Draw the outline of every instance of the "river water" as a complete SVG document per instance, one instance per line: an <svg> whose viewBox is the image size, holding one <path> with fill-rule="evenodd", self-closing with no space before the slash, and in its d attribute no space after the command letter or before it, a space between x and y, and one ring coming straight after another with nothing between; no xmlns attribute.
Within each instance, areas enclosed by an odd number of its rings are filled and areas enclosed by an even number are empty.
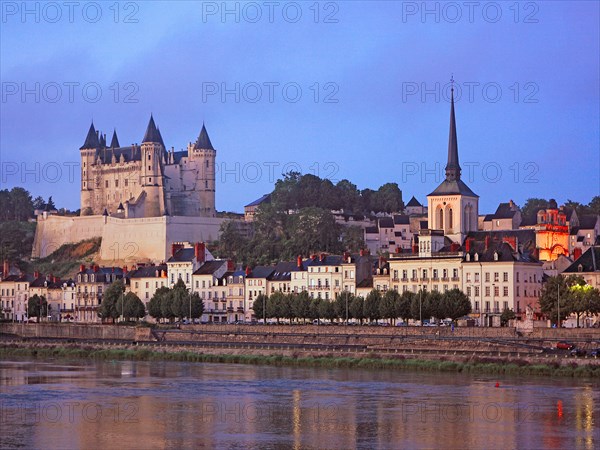
<svg viewBox="0 0 600 450"><path fill-rule="evenodd" d="M591 449L600 447L600 384L598 380L503 378L457 374L351 369L329 369L167 362L32 360L0 361L0 442L2 448L97 448L144 449L194 447L229 449L308 448L504 448Z"/></svg>

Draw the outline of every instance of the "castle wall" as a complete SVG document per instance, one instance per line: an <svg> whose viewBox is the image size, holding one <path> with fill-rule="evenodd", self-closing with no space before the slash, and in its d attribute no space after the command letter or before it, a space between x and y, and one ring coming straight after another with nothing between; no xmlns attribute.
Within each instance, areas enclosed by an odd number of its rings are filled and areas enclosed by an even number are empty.
<svg viewBox="0 0 600 450"><path fill-rule="evenodd" d="M100 259L102 263L119 265L128 263L145 261L162 262L170 257L171 243L185 241L194 242L218 240L220 226L225 219L210 217L191 217L169 216L127 219L99 216L64 217L55 215L45 218L39 215L33 249L31 257L45 257L65 243L73 243L95 237L102 237Z"/></svg>

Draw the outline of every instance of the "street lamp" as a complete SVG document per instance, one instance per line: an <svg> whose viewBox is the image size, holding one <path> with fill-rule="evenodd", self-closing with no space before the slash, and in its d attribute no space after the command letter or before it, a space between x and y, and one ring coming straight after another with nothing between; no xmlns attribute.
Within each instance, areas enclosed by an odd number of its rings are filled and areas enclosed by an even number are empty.
<svg viewBox="0 0 600 450"><path fill-rule="evenodd" d="M560 329L560 284L557 284L557 329Z"/></svg>
<svg viewBox="0 0 600 450"><path fill-rule="evenodd" d="M346 301L346 327L348 324L348 320L349 316L348 311L348 301L349 293L347 292L345 293Z"/></svg>
<svg viewBox="0 0 600 450"><path fill-rule="evenodd" d="M191 303L192 293L190 289L189 296L189 315L190 323L192 320L192 316Z"/></svg>
<svg viewBox="0 0 600 450"><path fill-rule="evenodd" d="M266 323L266 295L263 295L263 325L267 324Z"/></svg>
<svg viewBox="0 0 600 450"><path fill-rule="evenodd" d="M420 322L420 326L423 326L422 315L422 292L423 290L422 287L419 293L419 312Z"/></svg>

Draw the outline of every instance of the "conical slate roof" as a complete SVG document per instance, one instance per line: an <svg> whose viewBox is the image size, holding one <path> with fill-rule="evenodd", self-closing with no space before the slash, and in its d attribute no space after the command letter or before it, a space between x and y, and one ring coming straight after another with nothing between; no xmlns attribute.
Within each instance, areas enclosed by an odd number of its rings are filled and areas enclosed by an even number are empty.
<svg viewBox="0 0 600 450"><path fill-rule="evenodd" d="M119 148L120 146L117 136L116 129L115 129L112 137L110 147L113 148Z"/></svg>
<svg viewBox="0 0 600 450"><path fill-rule="evenodd" d="M80 150L85 149L94 149L99 148L100 144L98 139L98 135L95 129L93 122L92 122L84 143L82 147L80 147Z"/></svg>
<svg viewBox="0 0 600 450"><path fill-rule="evenodd" d="M161 139L160 134L156 126L152 115L151 115L142 143L161 143Z"/></svg>
<svg viewBox="0 0 600 450"><path fill-rule="evenodd" d="M205 127L204 122L202 128L202 129L200 134L194 146L195 149L205 149L214 150L214 149L211 142Z"/></svg>

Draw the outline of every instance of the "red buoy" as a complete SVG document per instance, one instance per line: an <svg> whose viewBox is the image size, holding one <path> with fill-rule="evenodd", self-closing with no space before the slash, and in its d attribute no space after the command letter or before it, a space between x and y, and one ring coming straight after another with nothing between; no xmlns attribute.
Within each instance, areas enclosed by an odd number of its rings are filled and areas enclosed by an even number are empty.
<svg viewBox="0 0 600 450"><path fill-rule="evenodd" d="M499 382L496 382L495 387L497 388L501 387L500 386Z"/></svg>

